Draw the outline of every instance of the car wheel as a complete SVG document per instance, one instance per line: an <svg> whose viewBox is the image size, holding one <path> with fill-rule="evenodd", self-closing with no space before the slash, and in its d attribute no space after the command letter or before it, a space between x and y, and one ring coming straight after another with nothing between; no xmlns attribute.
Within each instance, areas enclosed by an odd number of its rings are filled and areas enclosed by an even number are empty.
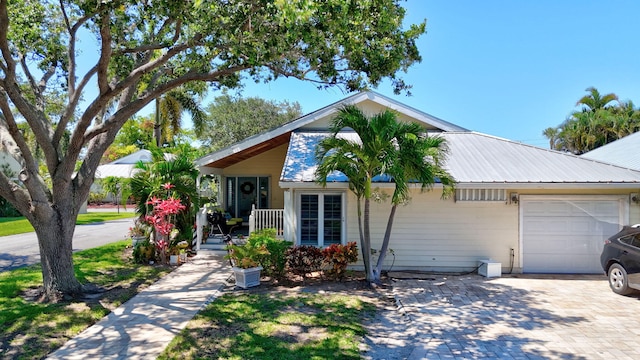
<svg viewBox="0 0 640 360"><path fill-rule="evenodd" d="M608 271L609 284L612 291L616 293L621 295L625 295L630 294L634 290L628 287L628 278L626 270L619 264L616 263L611 265Z"/></svg>

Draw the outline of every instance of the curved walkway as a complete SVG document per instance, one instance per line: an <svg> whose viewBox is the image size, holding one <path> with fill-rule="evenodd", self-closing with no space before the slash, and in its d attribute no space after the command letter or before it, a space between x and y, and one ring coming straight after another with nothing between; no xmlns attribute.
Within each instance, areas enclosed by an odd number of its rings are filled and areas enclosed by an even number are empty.
<svg viewBox="0 0 640 360"><path fill-rule="evenodd" d="M153 359L162 353L171 340L180 332L199 310L219 296L226 281L231 275L231 269L222 255L206 251L200 251L197 255L184 264L119 307L104 318L69 341L62 347L47 357L51 359Z"/></svg>

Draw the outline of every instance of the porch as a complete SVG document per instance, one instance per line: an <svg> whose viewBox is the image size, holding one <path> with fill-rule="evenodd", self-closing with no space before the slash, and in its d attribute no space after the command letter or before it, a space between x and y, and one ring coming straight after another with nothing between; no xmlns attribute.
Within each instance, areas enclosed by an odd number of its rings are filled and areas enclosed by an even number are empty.
<svg viewBox="0 0 640 360"><path fill-rule="evenodd" d="M226 220L226 227L219 227L208 221L207 216L212 210L206 207L201 208L196 217L196 238L195 249L225 250L224 240L226 236L230 236L233 243L242 243L245 237L256 231L272 228L276 230L276 236L282 240L284 237L284 209L256 209L254 205L246 222L239 218ZM242 229L246 229L246 233ZM207 236L205 239L205 232Z"/></svg>

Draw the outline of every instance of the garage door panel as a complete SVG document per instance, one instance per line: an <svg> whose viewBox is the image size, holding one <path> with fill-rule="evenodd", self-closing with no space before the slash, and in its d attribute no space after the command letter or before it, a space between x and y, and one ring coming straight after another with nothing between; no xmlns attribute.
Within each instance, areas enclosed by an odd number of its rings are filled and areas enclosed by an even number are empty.
<svg viewBox="0 0 640 360"><path fill-rule="evenodd" d="M523 244L523 271L528 272L559 273L600 273L599 256L602 250L604 239L618 231L621 223L620 214L620 203L616 200L600 200L570 199L568 200L525 200L521 202Z"/></svg>

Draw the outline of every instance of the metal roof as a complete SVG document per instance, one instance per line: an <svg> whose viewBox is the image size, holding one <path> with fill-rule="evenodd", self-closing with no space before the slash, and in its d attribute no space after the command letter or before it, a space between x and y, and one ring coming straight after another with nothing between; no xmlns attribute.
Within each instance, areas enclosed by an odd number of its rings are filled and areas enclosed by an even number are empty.
<svg viewBox="0 0 640 360"><path fill-rule="evenodd" d="M459 184L609 184L613 183L640 184L640 172L556 151L549 150L480 133L466 131L464 132L446 132L437 134L445 138L449 151L446 163L446 168ZM316 146L321 139L329 135L325 132L293 132L281 177L281 182L314 182L314 173L317 166L314 154ZM334 173L328 178L328 182L343 182L347 180L342 173ZM342 133L343 137L357 139L356 133Z"/></svg>
<svg viewBox="0 0 640 360"><path fill-rule="evenodd" d="M628 168L640 170L640 131L632 134L600 147L581 155L582 157L605 162Z"/></svg>

